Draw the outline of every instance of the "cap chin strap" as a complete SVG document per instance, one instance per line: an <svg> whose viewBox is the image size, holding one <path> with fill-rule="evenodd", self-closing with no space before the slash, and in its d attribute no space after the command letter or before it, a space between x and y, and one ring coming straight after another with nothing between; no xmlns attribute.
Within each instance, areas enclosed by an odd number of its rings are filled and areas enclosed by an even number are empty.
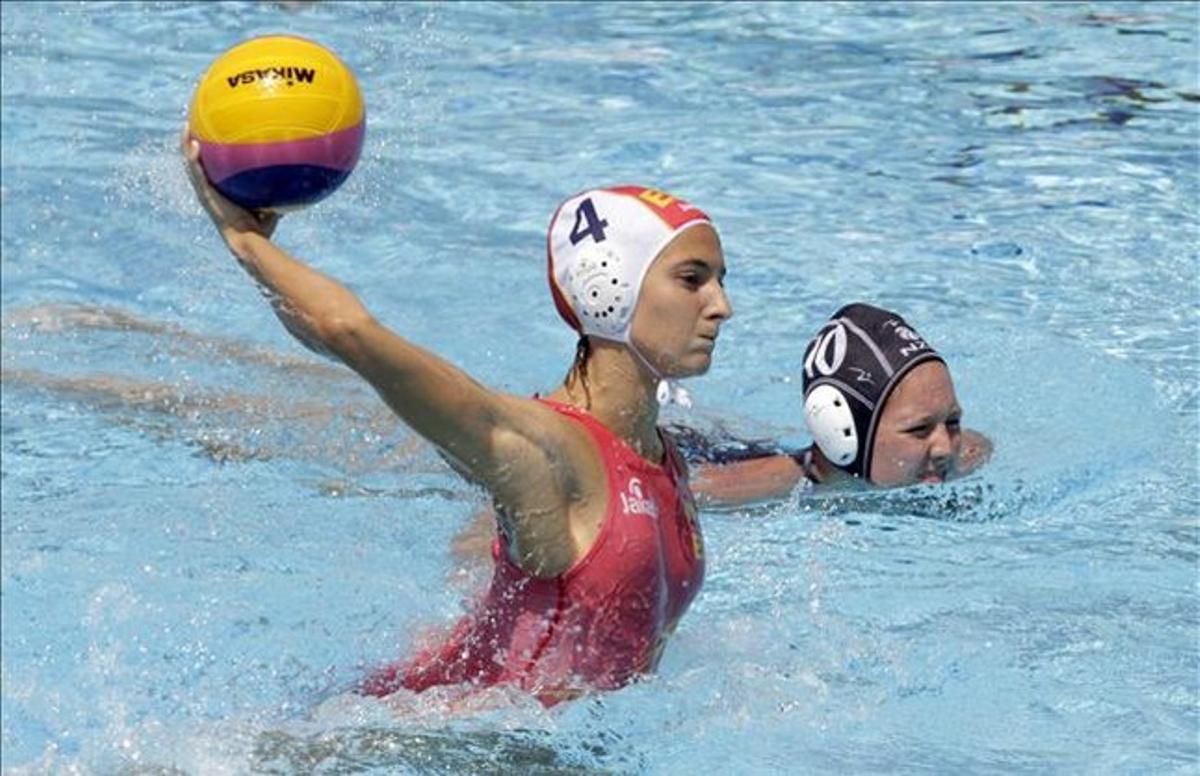
<svg viewBox="0 0 1200 776"><path fill-rule="evenodd" d="M689 392L680 385L678 381L663 377L650 363L633 343L631 337L623 343L631 350L657 380L656 395L657 402L660 407L675 404L686 409L692 407L692 402Z"/></svg>

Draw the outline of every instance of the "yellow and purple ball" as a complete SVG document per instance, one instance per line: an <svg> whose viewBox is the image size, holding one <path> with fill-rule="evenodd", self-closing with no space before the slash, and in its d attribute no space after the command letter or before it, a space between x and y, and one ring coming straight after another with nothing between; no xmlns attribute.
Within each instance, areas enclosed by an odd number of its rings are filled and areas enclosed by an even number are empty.
<svg viewBox="0 0 1200 776"><path fill-rule="evenodd" d="M310 40L291 36L268 36L251 39L231 48L215 60L202 77L194 95L189 115L189 131L200 144L200 162L210 182L227 198L248 209L292 210L315 203L336 190L348 177L360 157L365 131L365 108L354 74L333 52Z"/></svg>

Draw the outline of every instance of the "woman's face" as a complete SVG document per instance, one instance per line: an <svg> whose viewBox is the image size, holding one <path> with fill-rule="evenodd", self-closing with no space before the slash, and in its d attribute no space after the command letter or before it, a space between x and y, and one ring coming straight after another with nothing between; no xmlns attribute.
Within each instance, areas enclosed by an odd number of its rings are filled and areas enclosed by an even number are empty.
<svg viewBox="0 0 1200 776"><path fill-rule="evenodd" d="M962 412L957 400L949 372L943 362L931 361L919 365L906 375L888 399L875 434L874 451L869 480L874 484L884 486L899 486L925 482L942 482L955 469L961 449L960 421Z"/></svg>
<svg viewBox="0 0 1200 776"><path fill-rule="evenodd" d="M632 324L631 338L638 351L662 376L675 378L703 374L709 368L720 326L733 312L723 287L725 268L723 253L716 231L705 223L689 228L677 235L659 254L649 268L643 281Z"/></svg>

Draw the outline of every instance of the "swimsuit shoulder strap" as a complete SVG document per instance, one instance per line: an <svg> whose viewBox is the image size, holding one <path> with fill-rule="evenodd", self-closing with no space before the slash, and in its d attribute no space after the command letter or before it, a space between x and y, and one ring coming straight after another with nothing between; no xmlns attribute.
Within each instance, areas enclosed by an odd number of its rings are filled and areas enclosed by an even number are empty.
<svg viewBox="0 0 1200 776"><path fill-rule="evenodd" d="M629 444L615 434L599 420L586 411L576 407L540 397L535 397L535 399L559 413L573 419L586 427L601 446L616 451L621 458L636 462L645 467L659 467L669 472L673 477L677 477L682 470L677 467L671 457L675 449L669 439L669 435L663 432L660 427L657 431L664 448L664 461L659 465L640 457Z"/></svg>
<svg viewBox="0 0 1200 776"><path fill-rule="evenodd" d="M560 414L570 418L586 428L596 437L607 441L619 441L613 433L602 423L588 412L577 407L548 399L539 396L534 399Z"/></svg>

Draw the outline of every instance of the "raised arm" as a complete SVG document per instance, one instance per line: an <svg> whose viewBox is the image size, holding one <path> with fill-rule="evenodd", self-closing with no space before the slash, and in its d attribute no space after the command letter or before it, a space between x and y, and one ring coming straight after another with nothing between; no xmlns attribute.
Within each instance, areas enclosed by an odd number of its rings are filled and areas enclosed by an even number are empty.
<svg viewBox="0 0 1200 776"><path fill-rule="evenodd" d="M307 347L342 361L367 380L402 420L444 452L462 473L486 487L500 504L516 512L551 508L568 486L561 474L580 459L558 415L528 400L492 392L446 361L405 340L379 323L347 287L292 257L269 240L279 217L250 213L224 198L207 182L198 159L198 145L184 137L188 173L196 193L230 250L263 290L284 326ZM530 490L545 494L535 505ZM567 465L547 466L553 460Z"/></svg>

